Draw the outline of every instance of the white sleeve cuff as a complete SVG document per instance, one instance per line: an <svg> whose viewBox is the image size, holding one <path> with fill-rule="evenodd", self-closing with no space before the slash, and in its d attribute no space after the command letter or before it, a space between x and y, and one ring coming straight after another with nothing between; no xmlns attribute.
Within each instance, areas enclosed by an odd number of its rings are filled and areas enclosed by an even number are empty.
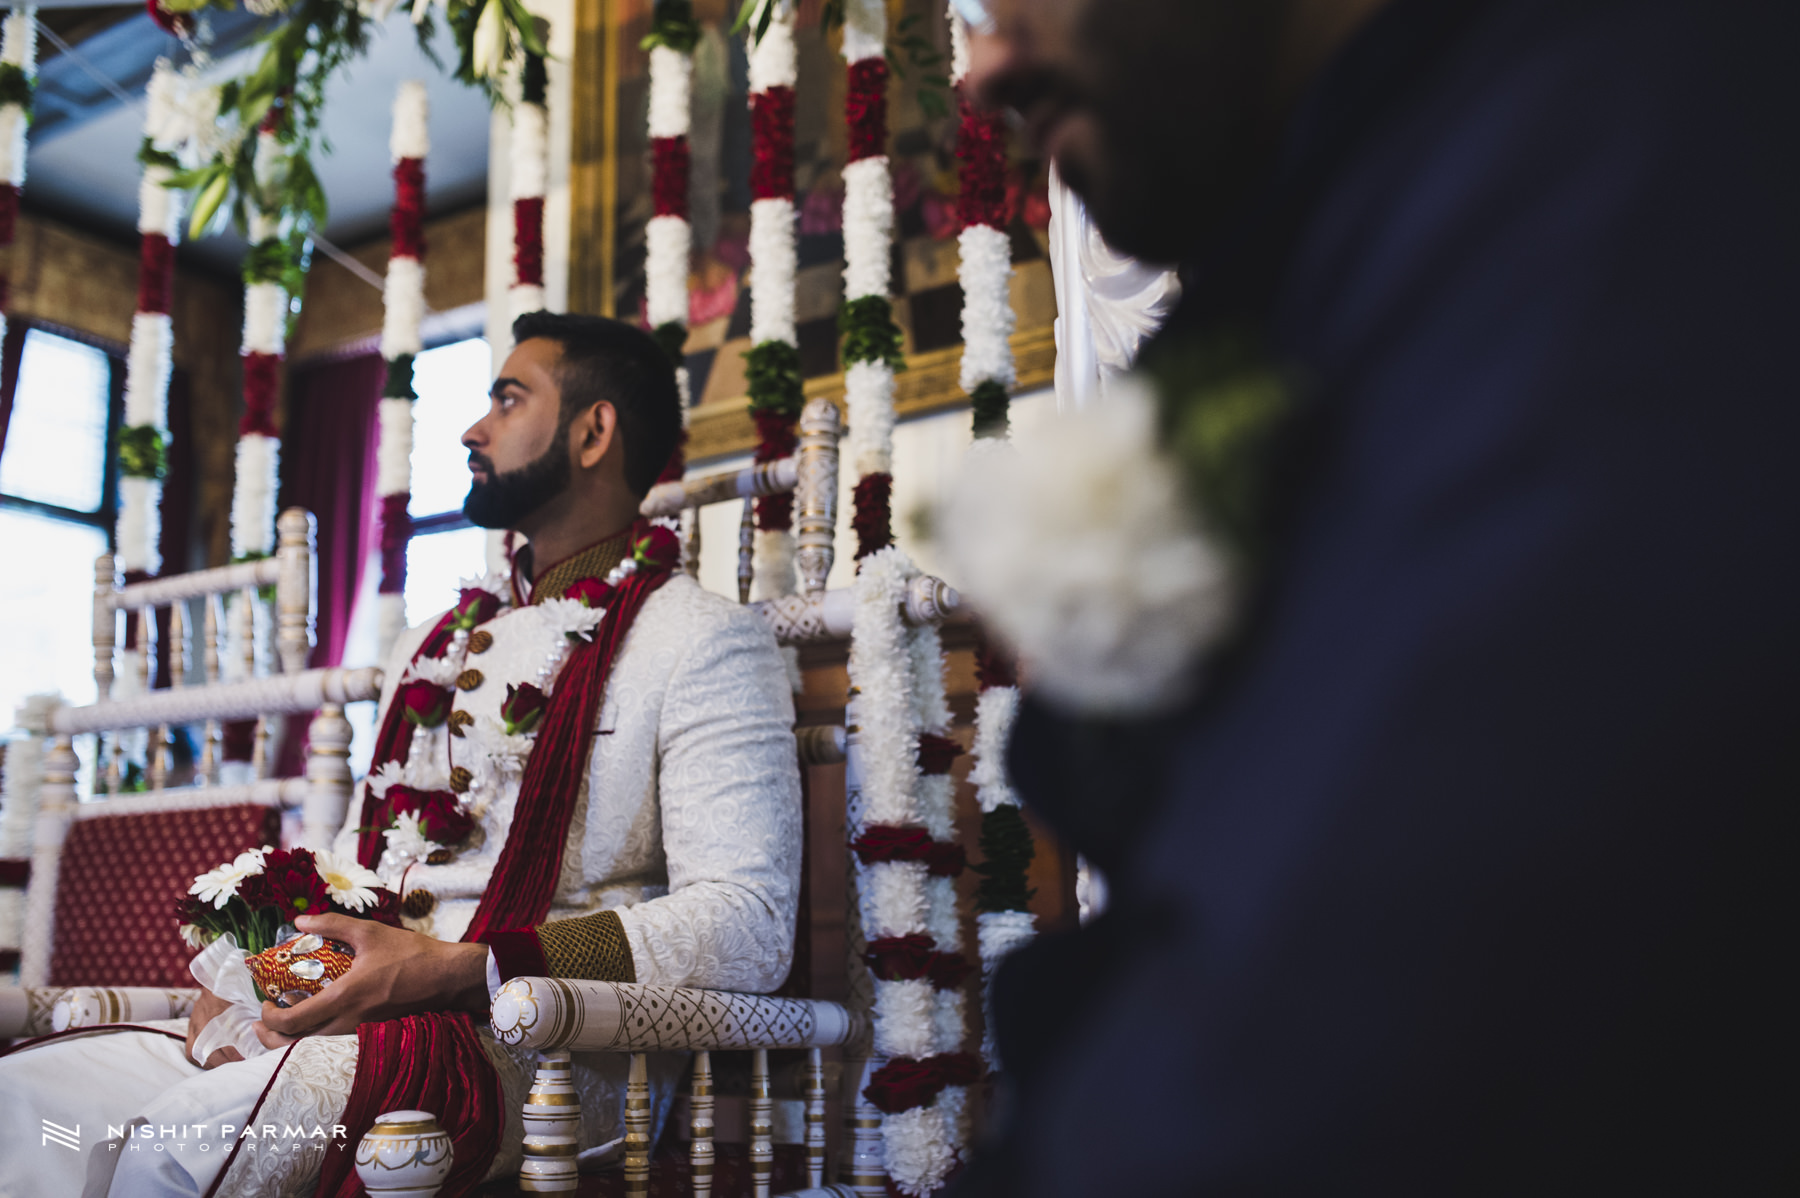
<svg viewBox="0 0 1800 1198"><path fill-rule="evenodd" d="M495 999L503 983L494 952L491 947L487 955L486 974L490 1003Z"/></svg>

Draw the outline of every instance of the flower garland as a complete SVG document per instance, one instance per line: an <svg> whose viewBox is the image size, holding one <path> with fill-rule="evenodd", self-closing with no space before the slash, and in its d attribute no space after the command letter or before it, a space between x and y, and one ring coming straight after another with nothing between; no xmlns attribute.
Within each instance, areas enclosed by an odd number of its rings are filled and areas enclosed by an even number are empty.
<svg viewBox="0 0 1800 1198"><path fill-rule="evenodd" d="M182 80L166 60L158 60L148 85L139 203L140 258L136 310L133 316L124 393L124 426L119 441L120 504L116 527L117 556L127 577L152 575L160 569L159 549L161 481L166 471L168 438L166 408L172 360L171 318L175 245L179 238L181 197L166 186L173 175L169 145L157 143L180 103Z"/></svg>
<svg viewBox="0 0 1800 1198"><path fill-rule="evenodd" d="M958 216L961 225L959 278L964 294L962 329L965 344L959 383L971 398L974 432L977 437L1003 437L1008 427L1009 392L1017 380L1010 339L1017 320L1010 301L1011 253L1006 227L1005 126L1002 114L975 108L963 87L969 64L967 28L953 8L950 15L953 43L952 80L958 91L961 118L957 154L961 164Z"/></svg>
<svg viewBox="0 0 1800 1198"><path fill-rule="evenodd" d="M891 511L895 373L904 367L901 332L893 318L889 297L894 207L892 182L887 154L886 90L889 72L886 60L886 6L883 0L852 0L846 7L842 51L847 64L846 116L849 146L844 174L845 306L841 315L851 463L856 473L853 524L858 540L858 561L892 544Z"/></svg>
<svg viewBox="0 0 1800 1198"><path fill-rule="evenodd" d="M684 355L689 325L689 280L692 239L689 212L691 98L694 48L701 36L689 0L658 0L654 10L652 30L644 42L649 48L649 88L648 129L653 155L652 191L654 210L646 229L646 317L653 334L675 366L685 428L658 481L679 481L685 473L686 426L691 399ZM685 509L681 520L691 524L694 518Z"/></svg>
<svg viewBox="0 0 1800 1198"><path fill-rule="evenodd" d="M963 867L962 852L953 840L949 767L958 747L942 735L951 718L944 692L941 646L934 628L907 630L899 615L900 602L916 569L900 549L889 547L864 558L858 577L849 669L855 704L861 797L850 845L857 860L861 913L874 989L874 1049L889 1060L872 1075L864 1097L884 1112L883 1135L888 1172L902 1192L923 1196L942 1185L967 1135L966 1089L981 1072L975 1058L960 1050L966 1031L962 984L968 973L955 897L955 878Z"/></svg>
<svg viewBox="0 0 1800 1198"><path fill-rule="evenodd" d="M413 361L423 349L421 328L425 310L424 161L429 150L428 99L423 82L403 81L395 97L390 145L396 194L390 217L392 247L384 284L384 317L380 351L388 366L379 407L377 482L381 575L378 586L380 655L384 660L405 627L406 550L413 530L409 513L414 416Z"/></svg>
<svg viewBox="0 0 1800 1198"><path fill-rule="evenodd" d="M795 283L797 264L794 193L794 89L797 79L793 4L787 0L771 0L750 39L748 75L752 123L751 220L749 247L751 266L751 348L746 354L749 407L759 435L754 461L767 462L790 456L797 449L797 423L804 400L795 321ZM792 494L760 496L755 502L756 534L753 559L756 599L773 598L792 593L795 586L795 549L792 531Z"/></svg>
<svg viewBox="0 0 1800 1198"><path fill-rule="evenodd" d="M290 297L284 283L291 261L279 211L270 205L253 210L249 220L250 251L242 271L246 283L242 348L244 413L240 419L232 513L232 541L234 557L241 559L267 556L273 549L276 486L280 436L275 422ZM257 133L253 170L259 186L272 183L292 165L284 153L276 131L279 110L273 110Z"/></svg>
<svg viewBox="0 0 1800 1198"><path fill-rule="evenodd" d="M993 974L1003 957L1027 944L1035 935L1035 916L1028 910L1033 891L1027 884L1027 874L1035 852L1030 830L1006 771L1005 754L1017 716L1020 694L1012 663L995 651L983 636L977 652L978 697L972 767L969 774L982 815L980 840L984 861L972 868L983 877L976 894L978 953L980 959L984 1010L988 1003ZM982 1054L990 1070L1000 1068L991 1015L984 1022Z"/></svg>
<svg viewBox="0 0 1800 1198"><path fill-rule="evenodd" d="M544 55L527 51L523 59L520 101L512 106L510 154L510 175L514 228L514 282L509 292L512 318L545 308L543 219L548 170L548 119L546 106L547 76Z"/></svg>
<svg viewBox="0 0 1800 1198"><path fill-rule="evenodd" d="M27 153L27 134L31 119L36 70L37 30L34 6L9 12L0 28L0 249L13 244L21 191L25 180ZM5 314L10 306L9 280L4 270L0 270L0 339L6 330Z"/></svg>

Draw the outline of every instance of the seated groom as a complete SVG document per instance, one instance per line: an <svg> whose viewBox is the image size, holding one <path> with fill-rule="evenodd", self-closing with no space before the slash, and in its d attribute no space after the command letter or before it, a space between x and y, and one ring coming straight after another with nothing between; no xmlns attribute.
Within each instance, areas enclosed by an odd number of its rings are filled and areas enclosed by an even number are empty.
<svg viewBox="0 0 1800 1198"><path fill-rule="evenodd" d="M431 1108L456 1136L457 1166L445 1195L518 1168L522 1133L518 1113L531 1080L534 1054L509 1054L485 1030L488 999L504 978L524 973L765 992L781 984L791 960L803 836L788 677L770 631L751 611L706 592L669 562L670 539L637 521L637 507L676 447L682 425L672 368L649 334L609 319L538 312L520 318L487 414L464 435L473 481L464 511L476 525L517 530L530 540L511 572L465 589L454 609L404 635L389 664L373 767L334 847L403 891L404 928L337 916L301 917L299 927L351 943L357 959L336 984L286 1010L267 1005L256 1035L273 1050L245 1061L234 1048L208 1049L204 1067L187 1054L224 1002L204 992L181 1042L139 1031L52 1042L0 1062L0 1150L12 1163L0 1194L200 1195L216 1182L232 1146L220 1125L254 1125L347 1127L338 1150L315 1138L241 1148L217 1194L338 1193L366 1119L387 1109ZM620 1137L625 1057L576 1055L585 1151ZM159 1148L101 1142L77 1162L37 1150L39 1121L177 1129ZM682 1061L651 1058L657 1123L665 1114Z"/></svg>

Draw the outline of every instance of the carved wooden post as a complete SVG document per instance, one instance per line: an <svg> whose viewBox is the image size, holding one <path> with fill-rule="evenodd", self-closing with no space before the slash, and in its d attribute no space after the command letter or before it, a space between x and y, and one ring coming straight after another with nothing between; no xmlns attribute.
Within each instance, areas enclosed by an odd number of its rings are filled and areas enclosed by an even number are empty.
<svg viewBox="0 0 1800 1198"><path fill-rule="evenodd" d="M767 1049L755 1049L753 1055L749 1109L750 1137L749 1157L754 1198L770 1198L773 1167L772 1107Z"/></svg>
<svg viewBox="0 0 1800 1198"><path fill-rule="evenodd" d="M95 566L92 627L93 647L93 669L97 699L102 702L109 698L114 677L114 655L117 621L112 599L116 583L115 561L111 554L105 554L96 559Z"/></svg>
<svg viewBox="0 0 1800 1198"><path fill-rule="evenodd" d="M692 578L698 580L701 554L701 523L699 508L684 508L680 516L681 569Z"/></svg>
<svg viewBox="0 0 1800 1198"><path fill-rule="evenodd" d="M715 1164L713 1082L709 1052L702 1050L695 1053L690 1093L691 1135L690 1158L694 1198L710 1198Z"/></svg>
<svg viewBox="0 0 1800 1198"><path fill-rule="evenodd" d="M822 396L807 403L799 422L798 469L796 490L797 564L802 594L823 593L833 564L838 486L838 442L843 425L836 405Z"/></svg>
<svg viewBox="0 0 1800 1198"><path fill-rule="evenodd" d="M634 1198L645 1198L649 1192L649 1169L651 1117L646 1054L633 1052L630 1056L624 1108L625 1148L624 1169L625 1194Z"/></svg>
<svg viewBox="0 0 1800 1198"><path fill-rule="evenodd" d="M536 1077L523 1109L524 1154L519 1187L526 1192L573 1192L577 1187L577 1160L580 1126L579 1098L572 1084L570 1054L565 1050L540 1052Z"/></svg>
<svg viewBox="0 0 1800 1198"><path fill-rule="evenodd" d="M754 499L746 498L740 523L737 568L737 580L740 605L748 603L754 576Z"/></svg>
<svg viewBox="0 0 1800 1198"><path fill-rule="evenodd" d="M32 867L27 893L25 923L21 957L21 985L28 987L46 986L52 943L52 920L61 848L71 823L77 799L76 776L79 765L69 735L55 735L44 761L37 817L34 830Z"/></svg>
<svg viewBox="0 0 1800 1198"><path fill-rule="evenodd" d="M323 704L309 726L309 748L306 773L310 786L303 810L303 843L314 850L329 849L345 818L352 790L352 772L348 762L352 731L340 704Z"/></svg>
<svg viewBox="0 0 1800 1198"><path fill-rule="evenodd" d="M203 596L203 678L207 685L216 684L220 678L220 637L223 624L223 598L217 593ZM222 729L219 720L210 719L205 722L200 759L196 769L197 781L208 783L217 783Z"/></svg>
<svg viewBox="0 0 1800 1198"><path fill-rule="evenodd" d="M281 513L277 521L279 573L277 583L277 644L282 673L297 673L305 669L312 642L311 612L312 604L312 559L313 518L305 509L291 508Z"/></svg>
<svg viewBox="0 0 1800 1198"><path fill-rule="evenodd" d="M826 1157L826 1093L822 1051L815 1047L808 1050L805 1116L805 1136L807 1155L808 1183L810 1187L819 1188L824 1184Z"/></svg>

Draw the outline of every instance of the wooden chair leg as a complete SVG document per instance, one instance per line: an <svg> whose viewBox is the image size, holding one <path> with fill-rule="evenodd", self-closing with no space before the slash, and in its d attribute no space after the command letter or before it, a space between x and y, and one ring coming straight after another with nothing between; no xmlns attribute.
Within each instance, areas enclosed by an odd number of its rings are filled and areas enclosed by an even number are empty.
<svg viewBox="0 0 1800 1198"><path fill-rule="evenodd" d="M751 1140L749 1153L754 1198L770 1198L773 1168L772 1109L767 1049L756 1049L753 1054L749 1115Z"/></svg>
<svg viewBox="0 0 1800 1198"><path fill-rule="evenodd" d="M710 1198L715 1164L714 1128L714 1093L709 1051L695 1052L690 1095L691 1131L690 1158L694 1198Z"/></svg>
<svg viewBox="0 0 1800 1198"><path fill-rule="evenodd" d="M805 1115L808 1185L816 1189L824 1185L826 1157L826 1095L822 1051L817 1047L809 1049Z"/></svg>
<svg viewBox="0 0 1800 1198"><path fill-rule="evenodd" d="M540 1053L535 1081L523 1107L524 1157L520 1175L520 1190L527 1192L573 1192L577 1187L577 1158L580 1124L579 1098L574 1089L569 1051L557 1050Z"/></svg>
<svg viewBox="0 0 1800 1198"><path fill-rule="evenodd" d="M649 1193L650 1133L651 1116L646 1054L633 1052L630 1057L624 1113L625 1133L625 1155L624 1166L625 1194L644 1198Z"/></svg>
<svg viewBox="0 0 1800 1198"><path fill-rule="evenodd" d="M847 1159L840 1167L840 1177L854 1193L862 1198L886 1198L888 1181L885 1163L885 1148L882 1137L882 1113L862 1095L871 1075L881 1061L866 1059L850 1059L845 1061L844 1076L849 1089L844 1096L845 1120L850 1144Z"/></svg>

